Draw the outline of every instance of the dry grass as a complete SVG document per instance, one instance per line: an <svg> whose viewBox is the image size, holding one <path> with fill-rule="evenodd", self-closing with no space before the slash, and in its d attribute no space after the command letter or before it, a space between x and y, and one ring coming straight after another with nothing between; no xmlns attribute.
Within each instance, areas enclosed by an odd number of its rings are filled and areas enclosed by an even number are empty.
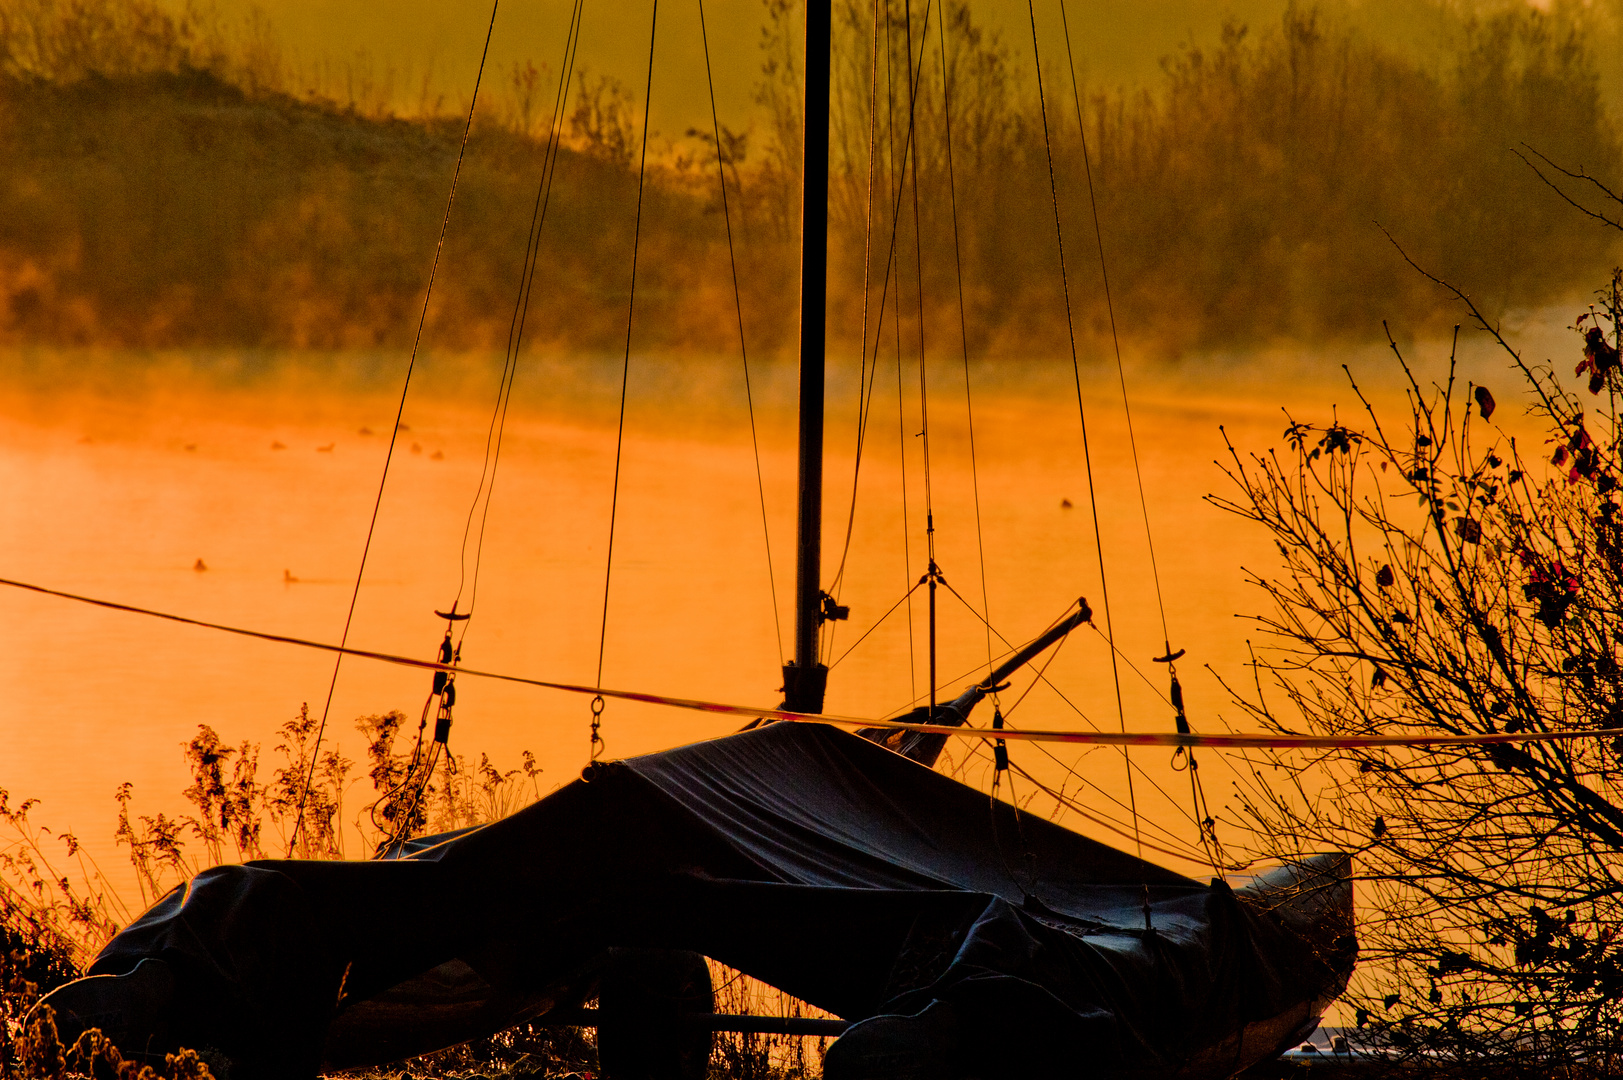
<svg viewBox="0 0 1623 1080"><path fill-rule="evenodd" d="M204 1080L208 1068L192 1054L176 1055L154 1074L120 1058L116 1049L95 1034L63 1047L49 1017L24 1018L39 996L79 974L105 942L144 907L209 865L290 853L303 858L344 858L346 833L360 836L368 852L394 837L446 831L503 817L538 799L537 772L527 751L519 768L502 771L481 754L477 766L455 757L425 774L410 722L399 712L363 716L354 723L365 743L365 800L349 821L344 798L355 803L362 776L336 745L322 751L312 773L315 722L305 706L279 730L267 781L261 778L261 747L249 742L233 744L205 725L182 747L191 777L182 811L137 813L130 784L120 786L118 840L129 853L141 894L140 908L127 906L70 835L57 835L30 820L33 800L13 807L0 789L0 1063L0 1080L59 1080L68 1074L110 1080ZM388 1067L345 1074L360 1080L588 1077L597 1071L595 1040L589 1030L525 1024L486 1038ZM818 1076L827 1039L718 1033L710 1073L717 1080L806 1080ZM718 1012L792 1016L828 1015L733 970L712 964ZM295 841L292 824L302 802L306 820Z"/></svg>

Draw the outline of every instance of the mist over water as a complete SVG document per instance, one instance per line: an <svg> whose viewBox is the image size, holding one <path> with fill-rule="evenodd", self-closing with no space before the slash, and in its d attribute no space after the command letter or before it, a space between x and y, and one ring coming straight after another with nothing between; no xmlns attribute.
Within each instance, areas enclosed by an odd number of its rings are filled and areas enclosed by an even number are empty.
<svg viewBox="0 0 1623 1080"><path fill-rule="evenodd" d="M170 355L164 376L119 391L94 373L113 358L35 352L0 404L0 479L9 507L0 520L0 576L267 632L334 642L341 630L397 404L387 363L377 358L258 357L247 376L220 357ZM737 359L633 357L603 676L605 686L750 705L776 705L793 570L793 369L765 364L752 372L777 604L769 586L754 458ZM44 800L33 819L74 833L117 881L124 856L112 843L115 785L132 780L139 814L182 809L182 745L205 723L230 741L259 741L267 768L277 728L306 702L319 712L333 667L329 655L0 590L0 670L10 701L0 788ZM978 610L985 599L995 630L1018 645L1086 595L1099 627L1075 632L1045 670L1057 691L1021 673L1003 699L1012 724L1058 728L1118 726L1075 390L1068 356L973 368L976 452L971 470L962 367L943 358L929 367L930 480L939 562L951 587ZM1362 420L1338 363L1346 361L1378 406L1404 409L1396 363L1378 349L1236 355L1126 372L1171 645L1189 650L1181 670L1196 730L1216 731L1239 719L1212 672L1243 686L1251 627L1235 617L1260 609L1241 567L1267 572L1277 559L1263 535L1201 499L1225 488L1223 430L1242 452L1281 447L1286 418ZM509 414L463 661L470 668L585 684L595 681L614 450L618 362L552 356L524 369ZM431 360L410 395L349 640L359 648L429 658L462 574L459 551L480 470L497 368L470 357ZM877 380L842 599L853 615L833 633L828 712L873 718L905 710L928 691L924 593L844 654L924 573L924 473L916 371L889 362ZM1170 730L1163 669L1149 662L1165 645L1117 379L1112 371L1082 381L1114 631L1124 659L1122 692L1129 729ZM536 752L544 790L573 779L588 757L586 699L462 677L451 748L510 769L524 748ZM351 759L363 757L355 717L398 708L415 720L429 689L425 673L349 658L338 680L327 733ZM1015 761L1097 813L1126 822L1125 773L1117 751L1013 747ZM839 562L849 507L856 417L854 361L830 376L824 581ZM611 701L603 725L610 757L631 756L735 730L733 719ZM1135 794L1146 841L1187 848L1198 836L1187 816L1187 783L1158 751L1143 751ZM940 594L939 683L947 696L973 681L988 656L985 628L961 601ZM1512 381L1480 335L1465 335L1460 351L1466 376L1499 388L1514 428ZM1532 359L1574 352L1565 309L1553 309L1519 328ZM1405 346L1424 379L1445 374L1447 342ZM955 742L952 769L984 788L990 762ZM1215 757L1203 772L1213 804L1224 803L1234 775ZM1125 848L1132 840L1067 814L1070 826ZM369 799L360 775L346 821Z"/></svg>
<svg viewBox="0 0 1623 1080"><path fill-rule="evenodd" d="M1048 67L1040 84L1028 23L957 2L933 8L933 40L896 0L876 9L840 0L831 100L829 334L845 347L899 322L908 349L924 325L963 329L973 355L1012 358L1063 352L1071 334L1103 346L1118 326L1130 351L1161 359L1298 342L1379 340L1380 320L1437 333L1452 323L1451 297L1404 260L1465 288L1491 318L1547 305L1604 277L1617 256L1614 238L1545 186L1535 168L1594 211L1605 196L1564 168L1609 182L1623 154L1600 74L1623 24L1605 8L1436 7L1421 49L1375 32L1362 7L1299 7L1170 49L1160 74L1138 86L1089 80L1086 51L1075 82L1057 9L1041 4L1036 31ZM613 352L624 344L636 265L635 347L711 355L732 349L742 328L756 355L789 353L795 337L801 192L800 17L794 4L769 6L758 49L715 59L752 86L755 109L713 122L705 109L674 131L644 124L645 97L676 95L698 64L657 55L655 90L582 67L559 95L561 68L492 70L464 151L460 108L403 115L306 85L260 38L230 35L232 25L170 19L149 0L89 0L70 18L52 5L12 0L23 13L0 30L0 343L122 349L403 350L414 338L431 265L439 267L424 340L433 347L490 350L509 340L527 251L536 253L524 337L578 354ZM1106 304L1098 247L1109 267L1114 309ZM546 212L533 250L528 227L539 204ZM453 173L458 194L439 248Z"/></svg>

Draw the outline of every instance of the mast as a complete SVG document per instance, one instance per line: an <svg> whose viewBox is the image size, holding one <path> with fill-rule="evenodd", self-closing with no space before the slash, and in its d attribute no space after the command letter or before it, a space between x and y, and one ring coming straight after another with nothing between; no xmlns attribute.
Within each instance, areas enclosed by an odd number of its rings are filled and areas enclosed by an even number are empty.
<svg viewBox="0 0 1623 1080"><path fill-rule="evenodd" d="M806 0L806 35L804 48L802 258L799 359L799 446L794 658L784 669L785 708L813 713L822 712L827 671L817 655L822 612L820 568L826 329L829 122L832 0Z"/></svg>

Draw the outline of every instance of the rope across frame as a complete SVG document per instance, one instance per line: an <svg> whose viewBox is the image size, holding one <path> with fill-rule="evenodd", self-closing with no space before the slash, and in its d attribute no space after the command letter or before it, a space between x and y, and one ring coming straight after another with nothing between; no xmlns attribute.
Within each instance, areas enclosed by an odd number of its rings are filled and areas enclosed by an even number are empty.
<svg viewBox="0 0 1623 1080"><path fill-rule="evenodd" d="M1319 736L1260 733L1186 734L1174 732L1129 732L959 727L825 714L811 714L572 683L467 668L409 657L242 628L82 595L1 577L0 586L269 642L291 645L429 671L454 671L461 676L496 680L591 697L632 701L734 717L867 727L988 740L1000 739L1092 745L1246 749L1339 749L1369 747L1463 747L1623 738L1623 728L1458 735Z"/></svg>

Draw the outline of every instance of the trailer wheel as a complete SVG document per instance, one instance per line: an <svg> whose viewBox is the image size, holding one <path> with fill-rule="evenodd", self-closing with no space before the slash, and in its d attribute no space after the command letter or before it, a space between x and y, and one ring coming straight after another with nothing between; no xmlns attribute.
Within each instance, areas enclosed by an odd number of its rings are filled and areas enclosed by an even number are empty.
<svg viewBox="0 0 1623 1080"><path fill-rule="evenodd" d="M688 1018L714 1012L714 997L708 964L702 955L685 951L645 949L613 949L599 982L598 1058L605 1080L705 1080L714 1037L709 1028Z"/></svg>

